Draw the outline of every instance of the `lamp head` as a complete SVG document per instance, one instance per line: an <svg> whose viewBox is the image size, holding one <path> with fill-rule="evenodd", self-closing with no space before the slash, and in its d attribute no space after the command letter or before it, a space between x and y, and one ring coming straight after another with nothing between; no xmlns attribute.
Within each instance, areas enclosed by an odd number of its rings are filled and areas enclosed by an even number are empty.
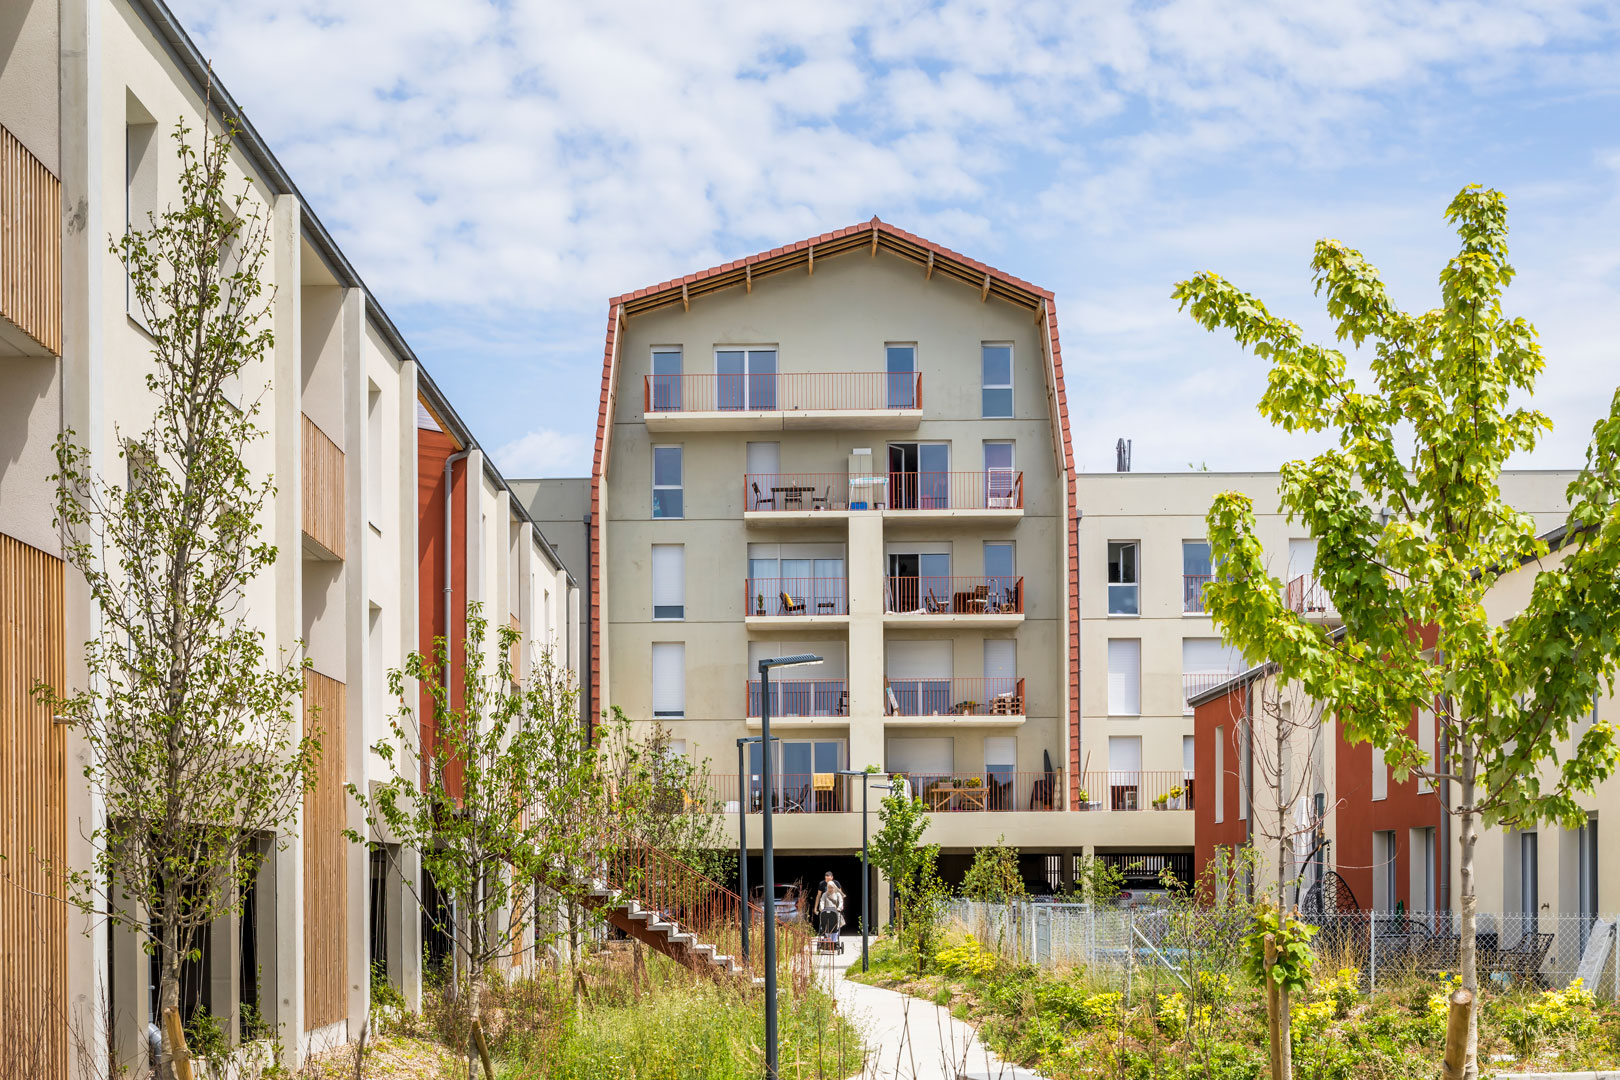
<svg viewBox="0 0 1620 1080"><path fill-rule="evenodd" d="M797 654L783 657L761 659L758 663L759 670L763 673L771 669L804 666L819 664L823 661L822 657L812 654Z"/></svg>

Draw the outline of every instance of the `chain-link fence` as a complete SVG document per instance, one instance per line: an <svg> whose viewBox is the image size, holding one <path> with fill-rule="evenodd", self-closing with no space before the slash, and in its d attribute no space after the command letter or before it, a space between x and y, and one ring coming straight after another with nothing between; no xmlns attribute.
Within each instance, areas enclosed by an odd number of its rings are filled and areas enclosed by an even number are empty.
<svg viewBox="0 0 1620 1080"><path fill-rule="evenodd" d="M1201 972L1236 972L1249 917L1238 907L1221 910L1031 902L993 905L957 899L949 906L948 917L1008 960L1046 966L1084 966L1128 989L1138 974L1188 983ZM1614 915L1482 913L1476 917L1476 963L1482 983L1564 987L1578 977L1597 996L1614 1000L1620 984L1620 948ZM1451 912L1385 912L1351 911L1311 916L1318 930L1312 944L1326 969L1357 968L1369 990L1394 979L1461 971L1459 916Z"/></svg>

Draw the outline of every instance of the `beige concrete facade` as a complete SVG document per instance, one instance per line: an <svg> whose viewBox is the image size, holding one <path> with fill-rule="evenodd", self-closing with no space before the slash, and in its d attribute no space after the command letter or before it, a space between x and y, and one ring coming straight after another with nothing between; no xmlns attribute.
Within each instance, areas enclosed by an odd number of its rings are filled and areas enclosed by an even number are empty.
<svg viewBox="0 0 1620 1080"><path fill-rule="evenodd" d="M454 416L398 332L314 216L300 203L280 165L248 125L232 150L231 184L249 191L249 207L271 225L265 276L275 295L265 319L276 336L274 348L225 393L238 406L257 400L263 437L247 450L252 474L277 478L262 526L280 557L247 591L242 606L273 652L308 655L316 675L335 684L345 717L343 743L322 748L341 762L339 780L365 787L389 774L372 746L387 738L394 705L385 675L420 645L421 611L437 599L420 590L418 423L423 406ZM144 385L153 340L128 302L125 272L106 242L126 229L126 212L161 211L180 195L172 132L182 119L197 133L204 123L203 61L158 0L33 0L0 15L0 41L11 46L0 82L0 121L58 174L62 185L62 356L0 356L0 531L51 556L62 549L51 519L52 441L67 428L89 450L91 466L117 484L125 477L120 442L148 426L154 406ZM370 964L386 945L388 976L414 1001L421 989L420 917L404 879L418 873L409 851L380 876L363 846L340 844L343 909L321 913L339 921L342 979L334 1018L312 1019L306 994L305 821L296 820L259 876L254 921L215 926L204 1002L216 1016L234 1016L249 948L254 951L259 1014L277 1027L289 1065L310 1050L356 1037L369 1007ZM580 658L579 587L459 419L452 438L473 451L465 543L469 597L482 601L493 622L517 624L533 660L544 648L568 666ZM109 1054L124 1066L144 1059L149 1014L146 960L131 933L108 935L101 921L71 915L68 930L66 1017L94 1051L108 1044L97 1033L106 1007L117 1013ZM341 460L335 531L316 542L304 517L305 423L312 424ZM89 866L88 841L104 813L81 779L88 748L68 732L65 795L68 862ZM96 634L97 612L82 581L69 570L65 603L67 691L86 683L81 644ZM213 127L235 109L215 72ZM110 1074L94 1052L72 1063L92 1076ZM364 832L364 817L351 802L340 825Z"/></svg>
<svg viewBox="0 0 1620 1080"><path fill-rule="evenodd" d="M939 774L986 774L998 764L1028 778L1051 760L1059 805L1068 734L1067 479L1048 386L1042 328L1025 309L939 276L873 245L730 289L629 318L617 336L617 393L611 416L611 458L602 487L602 705L617 705L638 723L665 722L691 757L710 759L735 828L737 738L759 734L755 660L809 650L826 658L820 667L778 673L772 681L838 680L814 715L774 716L771 729L786 741L835 743L837 768L907 769L907 754L923 740ZM802 373L883 373L889 345L913 348L921 382L920 407L796 411L695 409L678 418L647 411L653 352L677 353L691 394L717 371L717 352L772 350L784 390ZM968 610L923 614L924 593L898 598L891 572L927 555L940 592L953 591L942 579L1001 581L986 565L986 544L1012 545L1013 575L1022 579L1022 609L997 601ZM938 813L929 838L959 850L1005 838L1025 848L1057 850L1072 815L1031 812ZM891 444L943 444L935 460L966 493L908 506L888 463ZM775 840L781 850L850 851L859 847L858 813L779 814ZM980 350L986 343L1012 347L1011 417L983 417ZM654 618L654 547L682 548L684 608L679 618ZM784 612L778 581L790 563L838 580L824 609ZM1022 476L1021 505L967 491L987 470L985 443L1011 444L1012 468ZM652 653L666 645L681 645L683 694L676 715L655 717ZM654 516L654 454L658 447L679 447L683 477L681 517ZM1004 711L956 714L962 703L1004 693L1000 677L985 678L989 662L1011 664L1024 689ZM939 709L896 702L914 682L937 685ZM750 585L750 572L763 563L781 570ZM941 596L941 607L968 603Z"/></svg>

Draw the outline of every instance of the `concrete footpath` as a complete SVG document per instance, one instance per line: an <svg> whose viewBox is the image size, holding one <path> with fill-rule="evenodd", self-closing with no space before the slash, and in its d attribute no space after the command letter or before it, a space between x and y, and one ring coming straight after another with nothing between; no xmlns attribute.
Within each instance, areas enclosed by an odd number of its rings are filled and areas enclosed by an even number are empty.
<svg viewBox="0 0 1620 1080"><path fill-rule="evenodd" d="M815 959L817 976L835 995L840 1011L860 1029L871 1052L860 1080L1044 1080L1035 1072L1001 1061L976 1038L973 1027L951 1016L949 1010L922 999L846 980L843 973L853 965L859 971L860 942L846 938L844 954L817 955Z"/></svg>

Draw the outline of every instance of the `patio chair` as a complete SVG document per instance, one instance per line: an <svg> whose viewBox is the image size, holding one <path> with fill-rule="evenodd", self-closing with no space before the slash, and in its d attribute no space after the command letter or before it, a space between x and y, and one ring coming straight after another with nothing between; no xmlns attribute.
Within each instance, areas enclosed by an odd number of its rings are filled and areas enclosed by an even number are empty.
<svg viewBox="0 0 1620 1080"><path fill-rule="evenodd" d="M805 784L800 789L796 797L784 793L782 813L802 813L806 811L811 799L811 784Z"/></svg>
<svg viewBox="0 0 1620 1080"><path fill-rule="evenodd" d="M1512 947L1499 951L1491 969L1511 975L1516 983L1544 985L1545 980L1541 973L1541 968L1552 945L1555 935L1551 932L1535 932L1524 934Z"/></svg>
<svg viewBox="0 0 1620 1080"><path fill-rule="evenodd" d="M806 605L803 599L796 600L785 591L780 593L780 607L779 614L785 615L804 614Z"/></svg>
<svg viewBox="0 0 1620 1080"><path fill-rule="evenodd" d="M886 715L898 715L900 710L898 699L887 677L885 681Z"/></svg>
<svg viewBox="0 0 1620 1080"><path fill-rule="evenodd" d="M831 485L828 485L822 494L818 495L812 492L812 509L826 509L830 508Z"/></svg>
<svg viewBox="0 0 1620 1080"><path fill-rule="evenodd" d="M776 499L774 493L770 496L764 496L757 482L751 482L752 489L754 497L754 504L753 509L757 510L767 506L773 509L775 508Z"/></svg>
<svg viewBox="0 0 1620 1080"><path fill-rule="evenodd" d="M819 598L816 605L818 614L837 614L839 603L838 599L834 597Z"/></svg>
<svg viewBox="0 0 1620 1080"><path fill-rule="evenodd" d="M925 611L929 614L935 614L944 613L946 609L940 600L938 600L932 589L928 589L925 601Z"/></svg>

